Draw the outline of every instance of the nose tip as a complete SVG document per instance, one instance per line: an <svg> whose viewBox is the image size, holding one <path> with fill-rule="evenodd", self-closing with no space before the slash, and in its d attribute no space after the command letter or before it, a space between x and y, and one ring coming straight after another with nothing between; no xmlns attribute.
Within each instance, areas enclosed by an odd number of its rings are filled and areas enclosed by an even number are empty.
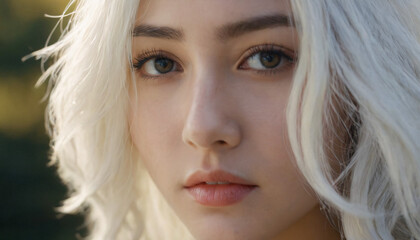
<svg viewBox="0 0 420 240"><path fill-rule="evenodd" d="M197 149L211 150L215 150L228 149L236 147L240 142L241 137L240 132L238 125L231 121L224 121L221 119L217 119L217 116L213 116L205 120L191 119L186 123L183 133L183 139L184 143Z"/></svg>

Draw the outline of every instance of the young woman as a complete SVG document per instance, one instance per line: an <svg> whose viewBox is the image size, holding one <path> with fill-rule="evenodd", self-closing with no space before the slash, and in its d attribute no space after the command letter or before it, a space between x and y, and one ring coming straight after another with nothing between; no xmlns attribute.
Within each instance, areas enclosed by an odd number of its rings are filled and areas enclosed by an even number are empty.
<svg viewBox="0 0 420 240"><path fill-rule="evenodd" d="M60 41L32 54L45 61L52 56L55 60L39 80L41 84L49 78L52 85L48 109L48 126L52 139L52 161L58 168L59 174L70 189L70 195L60 210L65 213L82 212L86 214L90 239L241 239L260 240L295 239L352 239L420 239L420 27L420 3L416 0L351 0L341 1L319 0L141 0L79 0Z"/></svg>

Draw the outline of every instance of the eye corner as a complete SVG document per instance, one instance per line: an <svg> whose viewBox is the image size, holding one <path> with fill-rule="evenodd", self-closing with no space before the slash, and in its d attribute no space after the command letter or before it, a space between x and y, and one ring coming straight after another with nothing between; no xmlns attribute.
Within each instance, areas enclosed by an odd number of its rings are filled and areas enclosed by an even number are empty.
<svg viewBox="0 0 420 240"><path fill-rule="evenodd" d="M246 61L248 59L245 59L245 60L240 62L236 68L236 69L241 70L248 70L250 69L249 66L244 66L245 63L246 65Z"/></svg>

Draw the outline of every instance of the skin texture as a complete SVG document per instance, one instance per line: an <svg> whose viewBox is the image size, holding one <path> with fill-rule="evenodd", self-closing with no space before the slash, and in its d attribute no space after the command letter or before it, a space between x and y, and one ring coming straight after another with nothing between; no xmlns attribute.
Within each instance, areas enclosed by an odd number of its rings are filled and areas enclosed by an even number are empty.
<svg viewBox="0 0 420 240"><path fill-rule="evenodd" d="M333 230L319 210L318 202L296 168L287 136L285 112L295 65L293 61L286 61L273 71L252 69L249 63L249 48L266 44L274 45L273 49L282 49L294 58L299 45L294 27L280 26L250 32L225 41L220 41L216 32L222 25L264 15L279 14L290 15L291 10L286 0L214 0L208 1L182 0L141 1L138 11L136 25L146 24L183 30L183 41L145 36L133 37L133 64L147 52L160 50L177 65L174 70L164 74L151 74L150 68L137 65L136 74L136 86L131 89L130 129L133 142L146 168L169 204L195 237L200 240L218 239L222 240L241 239L259 240L263 239L339 239L338 234ZM241 201L232 205L220 207L209 207L196 203L184 187L187 178L196 171L210 171L220 169L244 178L258 187Z"/></svg>

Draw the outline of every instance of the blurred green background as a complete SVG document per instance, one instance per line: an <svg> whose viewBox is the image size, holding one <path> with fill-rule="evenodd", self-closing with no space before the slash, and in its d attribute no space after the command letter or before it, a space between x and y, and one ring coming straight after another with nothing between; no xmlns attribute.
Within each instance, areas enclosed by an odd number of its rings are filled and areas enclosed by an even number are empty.
<svg viewBox="0 0 420 240"><path fill-rule="evenodd" d="M42 48L57 19L45 18L44 14L59 15L65 8L68 0L0 0L0 188L0 240L17 239L77 239L76 235L83 235L83 221L81 216L63 216L54 210L66 196L66 189L60 181L53 167L48 167L48 138L43 124L45 103L40 103L45 92L45 86L36 89L34 86L37 79L41 74L40 63L32 59L22 63L21 58L35 50Z"/></svg>

